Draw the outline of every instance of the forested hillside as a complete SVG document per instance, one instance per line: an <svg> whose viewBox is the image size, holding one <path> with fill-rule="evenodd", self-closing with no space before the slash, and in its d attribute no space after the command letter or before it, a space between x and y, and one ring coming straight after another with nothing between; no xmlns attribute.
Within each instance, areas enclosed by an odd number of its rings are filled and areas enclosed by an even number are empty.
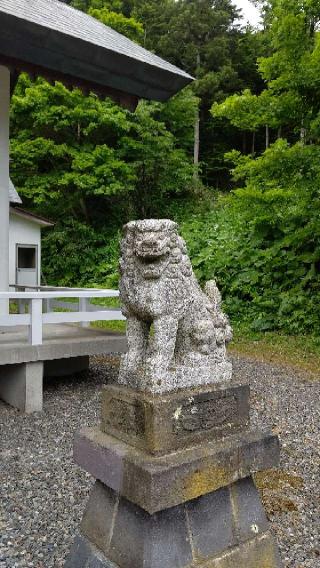
<svg viewBox="0 0 320 568"><path fill-rule="evenodd" d="M189 72L195 77L194 83L166 104L140 102L135 113L124 110L108 99L104 101L76 90L70 92L60 84L50 85L44 80L21 75L12 98L11 133L11 175L26 206L54 220L56 224L44 237L44 278L51 284L116 286L119 235L123 222L136 217L169 216L179 220L190 250L194 266L202 281L215 277L224 295L227 310L234 320L245 321L257 330L282 329L289 333L319 332L320 315L320 234L319 221L320 151L320 38L318 30L320 19L320 0L269 0L260 2L264 18L263 29L255 30L241 25L238 12L231 0L73 0L66 2L86 12Z"/></svg>

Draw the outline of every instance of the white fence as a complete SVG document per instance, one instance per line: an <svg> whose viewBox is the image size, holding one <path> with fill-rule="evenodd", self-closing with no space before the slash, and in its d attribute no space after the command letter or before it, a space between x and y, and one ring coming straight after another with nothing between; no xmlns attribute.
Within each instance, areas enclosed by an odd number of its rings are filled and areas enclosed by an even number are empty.
<svg viewBox="0 0 320 568"><path fill-rule="evenodd" d="M89 322L97 321L126 320L119 308L105 308L101 306L93 306L90 302L90 298L115 298L119 297L119 291L115 290L81 289L63 289L59 288L48 290L42 288L41 291L9 292L0 292L0 300L13 300L18 302L20 309L18 310L24 312L26 303L29 307L28 313L10 314L0 315L0 327L13 327L21 325L25 325L29 326L29 342L33 345L41 345L43 340L43 324L49 324L72 323L80 323L87 326ZM69 303L68 309L73 311L61 311L57 312L53 311L55 303L59 304L59 298L65 300L69 298L78 300L77 303ZM76 305L78 307L77 311L74 311Z"/></svg>

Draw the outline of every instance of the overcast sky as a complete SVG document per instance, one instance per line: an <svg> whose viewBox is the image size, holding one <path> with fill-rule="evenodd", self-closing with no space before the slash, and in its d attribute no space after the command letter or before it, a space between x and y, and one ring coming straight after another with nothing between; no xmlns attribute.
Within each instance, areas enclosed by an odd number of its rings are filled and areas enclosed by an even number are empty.
<svg viewBox="0 0 320 568"><path fill-rule="evenodd" d="M257 25L259 21L260 17L259 12L249 0L233 0L233 2L238 8L242 9L243 18L246 23L248 20L251 25Z"/></svg>

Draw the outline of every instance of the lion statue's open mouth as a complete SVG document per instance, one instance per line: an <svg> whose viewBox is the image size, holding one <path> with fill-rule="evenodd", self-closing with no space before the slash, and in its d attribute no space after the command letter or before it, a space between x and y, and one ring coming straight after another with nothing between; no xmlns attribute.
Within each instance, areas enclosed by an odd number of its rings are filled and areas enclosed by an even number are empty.
<svg viewBox="0 0 320 568"><path fill-rule="evenodd" d="M151 254L137 255L137 259L139 259L140 266L140 270L143 275L145 279L153 279L160 278L165 268L168 263L168 254L150 255Z"/></svg>
<svg viewBox="0 0 320 568"><path fill-rule="evenodd" d="M169 261L170 249L170 239L165 231L161 231L155 224L150 223L144 231L140 231L136 236L134 250L138 267L140 264L140 270L146 279L160 278L161 275Z"/></svg>

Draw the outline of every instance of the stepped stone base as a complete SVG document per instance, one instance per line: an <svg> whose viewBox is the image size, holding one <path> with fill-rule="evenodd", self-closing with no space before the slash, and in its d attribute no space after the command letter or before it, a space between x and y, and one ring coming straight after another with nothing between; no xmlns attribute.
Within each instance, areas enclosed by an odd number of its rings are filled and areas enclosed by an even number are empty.
<svg viewBox="0 0 320 568"><path fill-rule="evenodd" d="M200 445L157 457L135 448L102 432L97 428L85 428L76 437L74 447L74 459L84 469L107 486L147 511L151 514L155 512L175 506L228 485L255 472L276 467L279 460L279 445L278 438L271 434L262 434L258 432L246 431L226 438L220 441L206 442Z"/></svg>
<svg viewBox="0 0 320 568"><path fill-rule="evenodd" d="M279 440L272 434L249 430L249 389L245 385L223 384L191 389L184 389L168 394L149 395L118 385L108 386L103 390L101 428L86 428L76 435L74 446L74 460L97 480L91 493L76 540L64 568L280 568L281 564L259 495L252 479L252 473L278 466L279 457Z"/></svg>
<svg viewBox="0 0 320 568"><path fill-rule="evenodd" d="M276 545L269 531L268 523L257 491L250 476L228 486L183 504L152 514L148 513L97 481L93 489L81 524L81 533L77 538L64 568L277 568L281 566Z"/></svg>

